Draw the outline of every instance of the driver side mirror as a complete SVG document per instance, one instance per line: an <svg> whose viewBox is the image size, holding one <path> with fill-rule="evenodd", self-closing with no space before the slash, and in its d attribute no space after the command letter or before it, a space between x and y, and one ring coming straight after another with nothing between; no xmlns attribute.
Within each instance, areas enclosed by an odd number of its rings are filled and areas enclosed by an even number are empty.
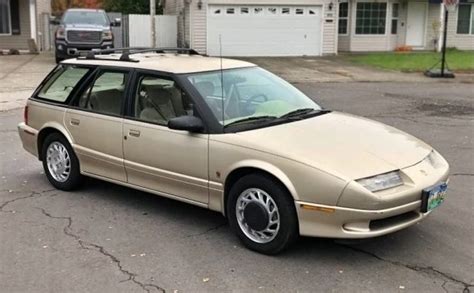
<svg viewBox="0 0 474 293"><path fill-rule="evenodd" d="M111 27L120 27L121 25L121 19L119 18L115 18L114 21L113 20L110 24Z"/></svg>
<svg viewBox="0 0 474 293"><path fill-rule="evenodd" d="M203 121L199 118L194 116L181 116L179 117L173 118L168 121L168 128L175 130L190 131L188 132L198 133L203 131L204 129L204 125Z"/></svg>
<svg viewBox="0 0 474 293"><path fill-rule="evenodd" d="M58 18L54 17L50 17L49 22L51 25L58 25L60 24L60 20Z"/></svg>

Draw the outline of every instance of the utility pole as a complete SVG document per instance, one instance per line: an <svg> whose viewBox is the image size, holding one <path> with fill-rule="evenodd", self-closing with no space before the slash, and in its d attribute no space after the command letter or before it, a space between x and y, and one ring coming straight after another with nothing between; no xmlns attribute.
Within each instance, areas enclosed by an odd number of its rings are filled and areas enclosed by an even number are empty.
<svg viewBox="0 0 474 293"><path fill-rule="evenodd" d="M151 46L152 48L156 47L156 35L155 22L156 4L156 0L150 0L150 14L151 22L150 20L151 26Z"/></svg>

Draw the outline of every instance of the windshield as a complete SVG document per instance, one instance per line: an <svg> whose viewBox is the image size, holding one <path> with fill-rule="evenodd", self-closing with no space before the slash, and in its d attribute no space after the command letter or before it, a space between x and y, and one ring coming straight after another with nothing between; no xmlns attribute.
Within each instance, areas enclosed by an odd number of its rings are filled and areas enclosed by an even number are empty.
<svg viewBox="0 0 474 293"><path fill-rule="evenodd" d="M208 72L189 75L188 79L200 93L220 124L224 126L241 121L251 121L255 123L259 118L279 118L296 110L303 109L307 109L321 110L321 107L300 91L286 81L263 69L256 67L235 69L220 71Z"/></svg>
<svg viewBox="0 0 474 293"><path fill-rule="evenodd" d="M108 22L106 15L102 12L98 11L67 11L63 19L64 24L86 24L106 26Z"/></svg>

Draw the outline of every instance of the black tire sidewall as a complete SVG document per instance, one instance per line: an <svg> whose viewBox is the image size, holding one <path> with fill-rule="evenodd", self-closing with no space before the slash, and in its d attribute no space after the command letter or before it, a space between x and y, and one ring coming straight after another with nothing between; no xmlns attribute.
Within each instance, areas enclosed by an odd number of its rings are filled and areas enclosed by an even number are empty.
<svg viewBox="0 0 474 293"><path fill-rule="evenodd" d="M46 137L43 143L42 148L42 160L44 171L50 183L55 187L61 190L69 191L77 188L81 184L82 180L82 176L80 172L79 162L71 146L67 140L64 136L58 133L52 133ZM54 142L58 142L65 146L67 150L70 157L71 163L71 171L69 176L67 180L63 182L56 181L52 176L49 171L47 164L47 148Z"/></svg>
<svg viewBox="0 0 474 293"><path fill-rule="evenodd" d="M284 250L296 240L298 236L298 221L293 199L284 186L279 182L269 176L262 174L251 174L243 177L236 182L232 187L229 193L229 197L227 202L226 213L228 217L229 224L242 242L249 248L255 251L266 254L276 254ZM237 221L235 208L238 197L244 191L250 188L258 188L268 193L274 200L278 208L280 216L280 228L276 237L271 241L267 243L258 243L253 241L246 236L241 229Z"/></svg>

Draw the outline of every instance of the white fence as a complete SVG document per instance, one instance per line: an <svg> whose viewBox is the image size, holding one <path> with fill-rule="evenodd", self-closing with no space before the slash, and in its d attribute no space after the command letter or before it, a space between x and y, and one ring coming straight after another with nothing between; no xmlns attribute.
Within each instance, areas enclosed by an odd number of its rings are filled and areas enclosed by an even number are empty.
<svg viewBox="0 0 474 293"><path fill-rule="evenodd" d="M132 14L128 16L128 27L129 47L148 47L152 46L151 41L151 20L149 15L137 15ZM177 47L177 16L163 15L157 15L155 18L156 44L152 47Z"/></svg>

